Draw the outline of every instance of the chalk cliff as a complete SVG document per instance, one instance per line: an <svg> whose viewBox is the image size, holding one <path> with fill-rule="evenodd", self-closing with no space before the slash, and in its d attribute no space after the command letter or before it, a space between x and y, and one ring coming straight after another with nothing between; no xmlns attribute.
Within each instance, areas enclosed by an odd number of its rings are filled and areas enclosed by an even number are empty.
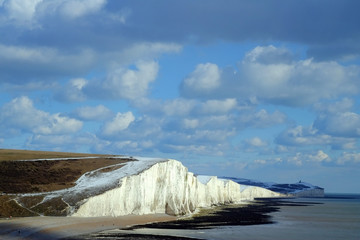
<svg viewBox="0 0 360 240"><path fill-rule="evenodd" d="M129 174L119 179L118 184L111 189L104 192L87 198L77 203L71 215L84 217L101 216L118 216L132 214L166 213L172 215L180 215L192 213L196 208L203 207L209 207L216 204L235 203L260 197L277 197L283 195L260 187L252 186L242 187L237 183L230 180L219 179L216 177L197 177L178 161L174 160L163 160L158 162L154 161L150 164L146 164L146 168L133 174Z"/></svg>

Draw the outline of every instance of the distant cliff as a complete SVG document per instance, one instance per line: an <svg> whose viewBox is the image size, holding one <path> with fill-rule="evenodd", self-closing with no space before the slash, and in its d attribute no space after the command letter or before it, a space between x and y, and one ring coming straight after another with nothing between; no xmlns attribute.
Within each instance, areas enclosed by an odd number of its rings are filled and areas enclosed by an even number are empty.
<svg viewBox="0 0 360 240"><path fill-rule="evenodd" d="M252 186L256 186L270 190L291 197L324 197L324 188L319 187L308 183L299 181L298 183L289 184L267 183L262 182L248 179L238 178L222 177L222 179L226 179L231 180L238 183L242 185Z"/></svg>

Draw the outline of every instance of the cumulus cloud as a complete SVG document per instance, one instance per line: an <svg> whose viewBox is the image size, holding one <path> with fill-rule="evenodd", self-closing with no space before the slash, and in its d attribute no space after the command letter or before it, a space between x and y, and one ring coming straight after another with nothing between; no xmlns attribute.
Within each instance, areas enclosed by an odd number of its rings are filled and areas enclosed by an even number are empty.
<svg viewBox="0 0 360 240"><path fill-rule="evenodd" d="M328 134L322 133L315 128L311 127L299 126L291 127L285 130L278 135L275 139L275 143L285 146L295 146L299 147L310 146L326 146L328 145L332 147L332 149L352 149L356 147L357 139L355 138L351 138L332 136Z"/></svg>
<svg viewBox="0 0 360 240"><path fill-rule="evenodd" d="M52 114L36 109L33 104L32 100L27 97L23 96L23 97L16 98L9 102L5 104L1 107L0 119L1 125L8 128L7 132L12 130L10 129L16 129L28 133L47 135L59 134L74 133L78 131L82 128L83 124L81 121L65 116L63 116L59 113Z"/></svg>
<svg viewBox="0 0 360 240"><path fill-rule="evenodd" d="M342 112L350 112L354 105L354 101L351 99L346 97L338 101L332 102L334 101L328 102L319 102L315 104L314 105L314 109L316 112L323 113L330 113L332 114Z"/></svg>
<svg viewBox="0 0 360 240"><path fill-rule="evenodd" d="M269 150L268 145L269 147L269 143L266 141L265 141L259 137L252 137L254 138L244 140L240 145L240 149L246 152L250 152L263 153Z"/></svg>
<svg viewBox="0 0 360 240"><path fill-rule="evenodd" d="M77 78L75 79L71 79L64 87L58 88L58 89L55 94L55 99L66 102L78 102L86 100L86 96L83 92L83 88L87 85L88 81L85 79L81 78Z"/></svg>
<svg viewBox="0 0 360 240"><path fill-rule="evenodd" d="M36 10L38 6L44 0L31 0L27 1L17 0L2 0L4 1L0 2L0 7L3 7L4 9L7 14L6 18L4 20L15 23L17 25L24 25L28 27L30 27L35 23L34 20L36 12Z"/></svg>
<svg viewBox="0 0 360 240"><path fill-rule="evenodd" d="M201 64L197 65L195 69L189 76L185 78L182 84L181 88L183 95L187 96L191 96L196 95L198 96L202 94L208 94L212 92L218 88L220 84L220 79L221 73L219 68L216 64L210 63Z"/></svg>
<svg viewBox="0 0 360 240"><path fill-rule="evenodd" d="M305 163L321 163L330 162L333 160L329 157L330 156L321 150L319 150L316 152L306 153L298 152L294 155L292 156L288 156L286 160L287 160L287 162L294 164L298 166L302 166Z"/></svg>
<svg viewBox="0 0 360 240"><path fill-rule="evenodd" d="M331 160L331 159L328 154L325 153L321 150L319 150L316 154L312 155L309 155L308 161L323 162L330 162Z"/></svg>
<svg viewBox="0 0 360 240"><path fill-rule="evenodd" d="M341 156L337 159L337 163L341 165L343 165L347 163L360 163L360 153L354 152L343 152Z"/></svg>
<svg viewBox="0 0 360 240"><path fill-rule="evenodd" d="M178 98L167 100L150 99L146 98L141 98L139 99L134 99L132 103L135 107L139 109L143 112L149 114L163 114L167 116L197 116L202 115L206 116L213 115L221 115L233 112L238 110L238 105L237 100L233 98L229 99L217 100L204 100L206 101L199 100L182 98Z"/></svg>
<svg viewBox="0 0 360 240"><path fill-rule="evenodd" d="M245 111L239 116L238 120L238 124L243 127L250 127L263 128L286 122L286 118L287 118L285 114L277 110L272 113L269 113L266 109L262 109L256 112L254 111Z"/></svg>
<svg viewBox="0 0 360 240"><path fill-rule="evenodd" d="M320 103L316 104L314 108L318 115L313 125L317 129L323 133L328 134L334 136L342 137L355 138L360 136L360 114L353 112L353 108L354 104L353 99L345 98L339 101L327 103Z"/></svg>
<svg viewBox="0 0 360 240"><path fill-rule="evenodd" d="M260 138L258 137L254 137L254 138L247 140L246 139L246 143L250 146L255 147L262 147L267 146L267 143Z"/></svg>
<svg viewBox="0 0 360 240"><path fill-rule="evenodd" d="M2 76L3 80L11 83L15 82L26 82L30 80L37 80L45 77L49 79L53 78L55 76L59 77L82 72L89 67L93 65L95 59L94 56L94 52L88 49L84 49L67 54L60 51L58 49L46 47L33 47L9 45L0 44L0 76Z"/></svg>
<svg viewBox="0 0 360 240"><path fill-rule="evenodd" d="M197 119L189 119L187 118L183 120L183 128L188 129L194 129L198 127L199 127L200 123L201 122Z"/></svg>
<svg viewBox="0 0 360 240"><path fill-rule="evenodd" d="M103 8L107 1L105 0L69 0L65 1L58 2L59 6L59 11L66 17L71 18L71 19L80 17L89 14L96 12Z"/></svg>
<svg viewBox="0 0 360 240"><path fill-rule="evenodd" d="M105 5L107 1L105 0L52 0L48 1L38 0L29 0L25 1L19 0L3 0L0 5L5 11L5 15L2 20L4 24L14 24L19 27L30 28L34 28L36 27L41 28L41 18L47 17L48 15L52 15L59 14L68 19L73 19L77 18L93 13L97 12L102 9Z"/></svg>
<svg viewBox="0 0 360 240"><path fill-rule="evenodd" d="M360 115L356 113L352 112L345 112L341 113L337 113L329 115L322 115L318 116L318 117L314 123L314 127L316 127L320 131L327 134L334 136L354 138L355 137L360 137Z"/></svg>
<svg viewBox="0 0 360 240"><path fill-rule="evenodd" d="M92 121L103 121L108 119L112 117L113 114L112 111L103 105L98 105L96 106L88 106L77 108L73 113L73 115L78 116L76 117L83 120Z"/></svg>
<svg viewBox="0 0 360 240"><path fill-rule="evenodd" d="M229 99L219 100L208 100L201 104L200 109L201 112L205 114L222 114L230 112L230 111L235 109L237 106L237 100L234 98L227 98Z"/></svg>
<svg viewBox="0 0 360 240"><path fill-rule="evenodd" d="M133 99L131 103L135 107L145 114L154 115L178 116L182 116L186 117L191 113L198 104L198 101L181 98L179 98L168 100L153 99L145 98L139 98L137 99Z"/></svg>
<svg viewBox="0 0 360 240"><path fill-rule="evenodd" d="M101 82L93 82L85 87L84 91L87 96L93 97L97 97L111 99L134 99L143 97L147 95L150 83L152 83L156 78L158 73L159 67L158 63L154 61L145 62L141 61L136 64L136 69L120 68L115 69L110 71L107 76L105 80Z"/></svg>
<svg viewBox="0 0 360 240"><path fill-rule="evenodd" d="M277 48L271 45L267 46L258 46L254 48L254 49L247 53L244 59L244 62L250 62L262 64L267 65L290 64L294 61L294 56L292 52L285 48Z"/></svg>
<svg viewBox="0 0 360 240"><path fill-rule="evenodd" d="M189 77L184 79L182 83L181 93L184 97L231 98L236 98L241 100L252 99L257 99L265 103L269 103L290 106L304 106L316 103L322 99L330 99L345 95L357 94L360 90L356 80L360 77L360 68L354 65L350 66L344 66L335 62L317 62L312 59L299 60L295 60L290 51L283 48L278 48L271 46L257 47L247 53L243 60L238 65L238 70L225 69L221 70L215 65L210 66L216 73L211 74L212 78L204 74L213 71L205 71L205 65L199 65L195 71ZM206 81L210 81L209 87L205 87ZM202 75L206 76L205 80L200 80Z"/></svg>
<svg viewBox="0 0 360 240"><path fill-rule="evenodd" d="M125 113L117 113L116 115L112 120L105 123L102 129L102 134L105 136L115 136L121 133L121 132L129 127L131 123L135 121L135 116L131 113L133 112L127 112Z"/></svg>
<svg viewBox="0 0 360 240"><path fill-rule="evenodd" d="M162 54L167 53L179 53L182 49L182 45L170 42L146 42L140 41L142 42L137 42L133 43L128 46L121 48L119 51L106 53L106 57L113 60L114 59L119 64L127 64L139 61L139 59L143 59L143 61L150 61Z"/></svg>
<svg viewBox="0 0 360 240"><path fill-rule="evenodd" d="M87 147L95 146L104 142L99 139L93 134L89 133L78 133L74 134L67 134L45 135L35 134L30 136L27 140L25 144L26 148L37 149L49 150L54 151L65 151L70 152L87 151Z"/></svg>

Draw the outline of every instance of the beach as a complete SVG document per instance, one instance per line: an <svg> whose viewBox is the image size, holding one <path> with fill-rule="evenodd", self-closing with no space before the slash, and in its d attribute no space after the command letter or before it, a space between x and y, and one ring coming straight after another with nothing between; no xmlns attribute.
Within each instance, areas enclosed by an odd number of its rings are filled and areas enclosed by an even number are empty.
<svg viewBox="0 0 360 240"><path fill-rule="evenodd" d="M119 217L95 217L91 218L69 217L31 217L4 219L0 220L0 239L4 240L27 239L41 240L71 238L76 236L89 234L106 230L124 228L135 225L139 225L148 223L175 220L175 217L164 214L153 214L149 215L131 215Z"/></svg>

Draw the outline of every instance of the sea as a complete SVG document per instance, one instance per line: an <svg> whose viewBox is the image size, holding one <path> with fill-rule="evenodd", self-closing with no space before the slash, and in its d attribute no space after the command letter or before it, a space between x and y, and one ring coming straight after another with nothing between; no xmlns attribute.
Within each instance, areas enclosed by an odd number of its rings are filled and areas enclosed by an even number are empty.
<svg viewBox="0 0 360 240"><path fill-rule="evenodd" d="M269 213L273 223L271 224L265 224L245 226L226 226L203 230L182 230L160 229L140 229L136 230L137 233L187 237L191 238L215 240L260 240L264 239L289 240L302 240L306 239L327 240L360 240L360 194L326 194L324 198L304 198L288 199L285 201L292 201L300 204L280 206L279 211Z"/></svg>

